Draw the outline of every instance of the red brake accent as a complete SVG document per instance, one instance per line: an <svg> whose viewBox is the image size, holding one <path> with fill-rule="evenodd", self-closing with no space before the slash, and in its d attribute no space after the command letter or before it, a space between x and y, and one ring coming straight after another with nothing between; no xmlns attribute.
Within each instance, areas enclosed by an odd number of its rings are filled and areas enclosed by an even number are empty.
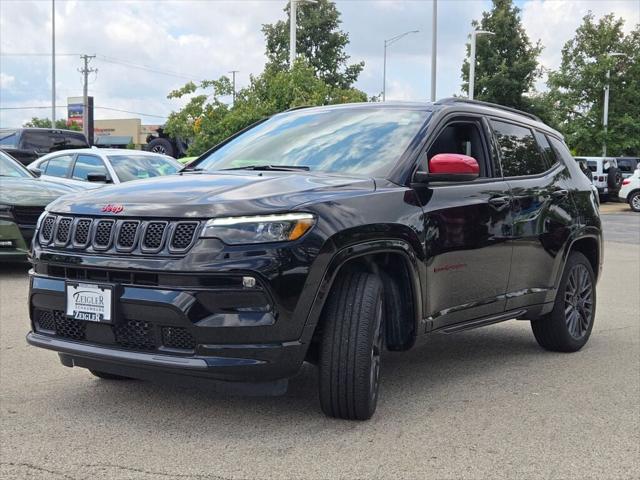
<svg viewBox="0 0 640 480"><path fill-rule="evenodd" d="M479 174L479 166L475 158L466 155L449 153L444 153L433 156L429 161L429 174Z"/></svg>

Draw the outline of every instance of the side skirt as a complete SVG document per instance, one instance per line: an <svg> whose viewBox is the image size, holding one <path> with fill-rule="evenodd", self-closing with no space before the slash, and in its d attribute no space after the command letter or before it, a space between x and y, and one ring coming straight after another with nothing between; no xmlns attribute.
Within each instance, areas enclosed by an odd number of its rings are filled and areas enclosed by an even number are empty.
<svg viewBox="0 0 640 480"><path fill-rule="evenodd" d="M449 334L481 327L521 317L527 312L527 309L523 308L522 309L512 310L502 313L480 318L445 326L434 330L429 333L440 333Z"/></svg>

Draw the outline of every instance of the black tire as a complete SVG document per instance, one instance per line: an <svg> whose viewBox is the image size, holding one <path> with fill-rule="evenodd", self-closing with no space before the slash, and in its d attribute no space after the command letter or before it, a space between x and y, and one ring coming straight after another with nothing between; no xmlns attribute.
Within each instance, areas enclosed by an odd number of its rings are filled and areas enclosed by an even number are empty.
<svg viewBox="0 0 640 480"><path fill-rule="evenodd" d="M333 287L323 313L323 330L319 362L319 391L321 407L325 414L332 417L354 420L367 420L374 414L377 404L379 385L380 357L384 343L384 319L383 288L381 280L376 275L362 271L350 271L339 276Z"/></svg>
<svg viewBox="0 0 640 480"><path fill-rule="evenodd" d="M100 371L94 370L88 370L92 373L91 374L101 379L112 380L131 380L131 378Z"/></svg>
<svg viewBox="0 0 640 480"><path fill-rule="evenodd" d="M164 154L175 158L175 149L172 143L168 140L164 138L156 138L147 144L147 151Z"/></svg>
<svg viewBox="0 0 640 480"><path fill-rule="evenodd" d="M558 290L553 310L548 314L531 322L533 333L539 345L548 350L560 352L574 352L579 350L588 342L594 323L596 308L595 276L591 264L583 254L578 252L572 252L568 258Z"/></svg>
<svg viewBox="0 0 640 480"><path fill-rule="evenodd" d="M640 212L640 191L633 191L628 197L628 202L631 208L634 212Z"/></svg>

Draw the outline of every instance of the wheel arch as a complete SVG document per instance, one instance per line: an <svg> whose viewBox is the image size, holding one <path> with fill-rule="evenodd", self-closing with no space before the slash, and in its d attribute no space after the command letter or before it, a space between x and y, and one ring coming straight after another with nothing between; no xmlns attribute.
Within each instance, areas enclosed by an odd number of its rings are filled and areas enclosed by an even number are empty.
<svg viewBox="0 0 640 480"><path fill-rule="evenodd" d="M575 251L582 253L589 261L592 267L597 282L600 276L602 257L601 238L595 235L590 234L588 235L584 235L574 239L568 246L566 255L564 256L563 267L560 274L564 271L564 267L570 254Z"/></svg>
<svg viewBox="0 0 640 480"><path fill-rule="evenodd" d="M372 240L348 246L336 252L325 271L312 306L306 325L313 328L310 340L318 340L322 331L322 312L335 281L341 274L349 269L362 269L379 275L385 284L385 297L391 293L388 282L396 282L396 290L407 293L410 301L405 302L407 309L395 318L385 320L388 331L401 332L395 343L387 346L392 350L406 350L412 347L420 330L422 319L422 286L418 257L409 243L401 238Z"/></svg>

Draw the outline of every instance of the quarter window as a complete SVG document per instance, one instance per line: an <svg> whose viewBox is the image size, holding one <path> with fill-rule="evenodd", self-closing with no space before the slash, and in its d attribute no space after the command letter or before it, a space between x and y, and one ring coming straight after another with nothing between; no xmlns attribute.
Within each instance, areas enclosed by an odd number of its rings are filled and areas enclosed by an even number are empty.
<svg viewBox="0 0 640 480"><path fill-rule="evenodd" d="M87 181L88 174L98 174L107 176L107 170L102 160L98 157L91 155L78 155L73 171L72 179Z"/></svg>
<svg viewBox="0 0 640 480"><path fill-rule="evenodd" d="M491 121L500 151L503 176L508 177L533 175L545 172L547 168L546 162L542 156L532 132L529 128L524 127L504 122L496 121Z"/></svg>
<svg viewBox="0 0 640 480"><path fill-rule="evenodd" d="M70 155L61 155L61 156L49 159L46 169L45 174L50 176L59 177L67 177L72 159L73 157Z"/></svg>

